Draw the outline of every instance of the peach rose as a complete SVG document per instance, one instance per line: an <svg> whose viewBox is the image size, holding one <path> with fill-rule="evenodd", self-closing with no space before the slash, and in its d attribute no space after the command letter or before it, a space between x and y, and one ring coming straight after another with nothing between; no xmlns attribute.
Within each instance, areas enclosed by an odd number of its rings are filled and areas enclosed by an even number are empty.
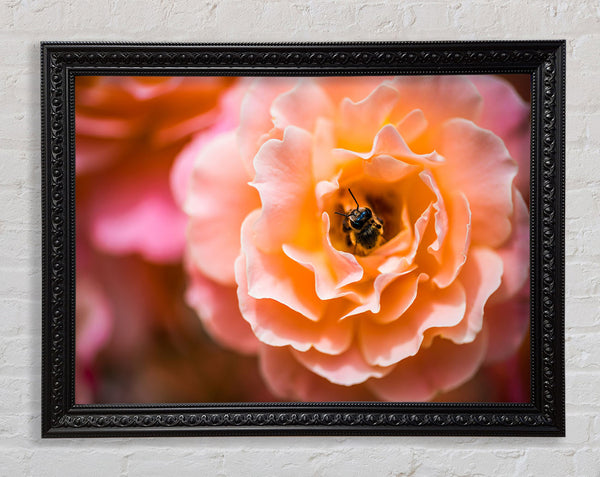
<svg viewBox="0 0 600 477"><path fill-rule="evenodd" d="M215 339L236 351L259 354L262 375L274 393L285 400L356 400L427 401L468 381L484 364L506 359L516 351L526 332L528 320L528 208L523 198L528 186L528 108L508 83L496 77L423 76L390 78L261 78L239 85L239 102L231 107L239 125L207 142L203 137L181 154L186 161L193 157L192 175L174 181L175 188L188 191L183 206L188 216L186 260L190 281L187 298Z"/></svg>

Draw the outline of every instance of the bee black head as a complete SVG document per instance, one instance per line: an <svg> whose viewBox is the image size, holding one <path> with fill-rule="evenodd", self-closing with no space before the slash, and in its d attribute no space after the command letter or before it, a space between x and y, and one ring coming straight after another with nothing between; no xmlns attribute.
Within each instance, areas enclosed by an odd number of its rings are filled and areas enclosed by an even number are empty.
<svg viewBox="0 0 600 477"><path fill-rule="evenodd" d="M362 229L372 216L373 215L371 209L367 207L360 207L354 210L348 215L349 219L350 225L354 228L358 230Z"/></svg>

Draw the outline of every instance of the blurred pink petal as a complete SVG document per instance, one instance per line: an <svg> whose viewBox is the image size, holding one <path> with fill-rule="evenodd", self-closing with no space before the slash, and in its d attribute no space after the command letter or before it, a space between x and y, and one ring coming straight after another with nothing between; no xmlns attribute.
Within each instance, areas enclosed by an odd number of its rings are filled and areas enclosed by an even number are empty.
<svg viewBox="0 0 600 477"><path fill-rule="evenodd" d="M191 265L188 265L191 281L186 294L186 299L189 305L196 310L206 329L215 340L227 347L245 353L257 353L259 342L248 324L242 317L239 310L235 289L229 286L225 286L211 280L206 277Z"/></svg>
<svg viewBox="0 0 600 477"><path fill-rule="evenodd" d="M519 347L530 324L529 283L528 279L519 293L510 300L495 304L489 304L485 309L486 327L488 328L490 339L485 359L487 363L493 363L510 357Z"/></svg>
<svg viewBox="0 0 600 477"><path fill-rule="evenodd" d="M519 192L515 190L513 195L514 211L512 222L513 233L509 239L497 251L504 263L503 270L504 268L502 282L498 290L491 298L490 302L495 303L509 299L521 289L523 284L527 280L529 273L529 212Z"/></svg>
<svg viewBox="0 0 600 477"><path fill-rule="evenodd" d="M530 132L530 106L522 100L512 86L506 81L498 77L487 75L479 75L470 77L484 99L482 112L478 122L481 127L492 131L503 140L511 156L519 166L519 171L515 179L515 184L523 197L528 200L529 196L530 146L531 141Z"/></svg>
<svg viewBox="0 0 600 477"><path fill-rule="evenodd" d="M151 261L170 263L181 260L185 239L186 217L176 205L172 196L168 182L164 179L164 172L160 171L141 170L137 175L114 178L94 194L90 209L91 234L95 245L102 250L112 254L138 253Z"/></svg>
<svg viewBox="0 0 600 477"><path fill-rule="evenodd" d="M340 401L371 401L374 397L364 388L341 386L334 384L310 371L296 360L289 348L277 348L263 345L260 350L260 364L262 373L267 383L276 395L283 396L290 396L295 400L316 402L321 401L335 402Z"/></svg>

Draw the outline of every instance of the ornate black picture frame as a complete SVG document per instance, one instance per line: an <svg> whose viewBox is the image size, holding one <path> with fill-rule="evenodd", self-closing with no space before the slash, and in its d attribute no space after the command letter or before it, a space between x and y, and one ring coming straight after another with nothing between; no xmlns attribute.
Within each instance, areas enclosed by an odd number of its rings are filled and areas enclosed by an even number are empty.
<svg viewBox="0 0 600 477"><path fill-rule="evenodd" d="M564 354L565 48L565 41L512 41L508 42L345 43L313 44L185 44L73 43L51 42L41 44L42 170L42 437L65 437L239 435L507 435L565 436ZM76 75L165 75L278 76L473 74L531 74L531 152L530 209L531 316L530 343L531 402L526 404L462 403L396 403L364 402L160 404L146 405L75 405L75 161L74 87Z"/></svg>

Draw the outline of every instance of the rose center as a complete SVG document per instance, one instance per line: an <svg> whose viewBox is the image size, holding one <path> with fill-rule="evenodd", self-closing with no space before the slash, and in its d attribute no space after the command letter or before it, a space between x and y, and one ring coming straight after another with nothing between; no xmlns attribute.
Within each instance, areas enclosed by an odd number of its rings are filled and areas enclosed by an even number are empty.
<svg viewBox="0 0 600 477"><path fill-rule="evenodd" d="M393 192L383 193L367 191L356 186L341 189L331 201L328 208L331 219L330 236L332 243L337 249L352 253L359 256L366 256L373 252L400 231L401 225L398 218L399 202Z"/></svg>

